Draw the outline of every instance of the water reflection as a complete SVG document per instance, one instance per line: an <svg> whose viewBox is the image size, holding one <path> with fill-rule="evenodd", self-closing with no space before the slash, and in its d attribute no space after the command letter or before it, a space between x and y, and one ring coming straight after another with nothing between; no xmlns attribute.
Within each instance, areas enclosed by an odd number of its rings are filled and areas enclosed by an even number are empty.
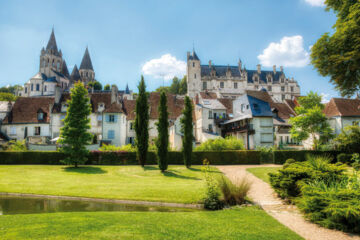
<svg viewBox="0 0 360 240"><path fill-rule="evenodd" d="M69 212L82 212L105 211L152 211L163 212L194 211L194 209L175 208L165 207L150 206L140 205L134 205L114 203L100 202L91 201L73 200L67 200L44 198L21 197L15 196L0 196L0 215L24 214L37 213Z"/></svg>

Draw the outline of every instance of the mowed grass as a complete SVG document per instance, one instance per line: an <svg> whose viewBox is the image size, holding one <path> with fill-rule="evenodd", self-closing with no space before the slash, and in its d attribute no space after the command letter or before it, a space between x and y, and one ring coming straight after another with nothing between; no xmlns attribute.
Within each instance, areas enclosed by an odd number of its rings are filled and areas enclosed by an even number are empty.
<svg viewBox="0 0 360 240"><path fill-rule="evenodd" d="M274 173L278 171L278 170L282 168L283 167L258 167L256 168L247 168L247 171L251 173L262 180L267 183L270 183L269 175L267 174L272 173Z"/></svg>
<svg viewBox="0 0 360 240"><path fill-rule="evenodd" d="M64 166L38 165L0 165L0 192L43 194L52 195L75 196L118 199L155 201L168 202L191 203L201 202L205 193L205 186L204 175L201 171L201 166L195 166L188 170L183 166L169 166L169 170L163 174L159 170L157 166L146 166L144 169L139 166L85 166L78 169ZM214 168L215 174L221 174Z"/></svg>
<svg viewBox="0 0 360 240"><path fill-rule="evenodd" d="M293 240L302 239L301 237L282 225L262 210L256 207L248 207L244 208L218 211L180 212L103 212L81 213L60 213L44 214L14 215L0 216L0 235L2 240L9 239L98 239L147 239L225 239L229 240L233 239L254 240L281 240L289 239Z"/></svg>

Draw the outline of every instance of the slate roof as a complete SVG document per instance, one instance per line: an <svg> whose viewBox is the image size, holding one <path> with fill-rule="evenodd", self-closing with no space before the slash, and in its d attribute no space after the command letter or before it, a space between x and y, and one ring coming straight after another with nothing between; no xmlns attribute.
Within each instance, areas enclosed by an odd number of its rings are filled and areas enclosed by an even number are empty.
<svg viewBox="0 0 360 240"><path fill-rule="evenodd" d="M60 55L58 50L56 41L54 31L54 29L52 29L52 30L49 41L48 42L46 49L47 52L51 52L53 54L58 56Z"/></svg>
<svg viewBox="0 0 360 240"><path fill-rule="evenodd" d="M249 104L251 109L252 116L257 117L271 117L273 116L269 102L264 101L260 99L254 97L250 95L248 95Z"/></svg>
<svg viewBox="0 0 360 240"><path fill-rule="evenodd" d="M88 48L87 46L82 60L82 61L80 65L80 69L88 69L93 70L92 62L89 54Z"/></svg>
<svg viewBox="0 0 360 240"><path fill-rule="evenodd" d="M77 67L77 65L75 65L72 71L70 78L72 82L75 82L79 80L80 79L80 75L79 71Z"/></svg>
<svg viewBox="0 0 360 240"><path fill-rule="evenodd" d="M49 78L48 78L44 81L47 82L53 82L57 83L56 77L51 77Z"/></svg>
<svg viewBox="0 0 360 240"><path fill-rule="evenodd" d="M70 78L70 76L67 65L65 60L64 59L61 72L65 77Z"/></svg>
<svg viewBox="0 0 360 240"><path fill-rule="evenodd" d="M3 123L41 123L49 123L50 119L49 109L54 103L54 97L47 97L41 96L43 97L19 97L16 101L13 107L8 116L4 119ZM40 122L37 118L37 114L40 109L44 114L44 120Z"/></svg>
<svg viewBox="0 0 360 240"><path fill-rule="evenodd" d="M130 90L129 89L128 84L126 85L125 94L130 94Z"/></svg>
<svg viewBox="0 0 360 240"><path fill-rule="evenodd" d="M211 70L215 70L217 78L218 77L222 77L226 76L227 71L230 71L232 76L235 77L241 77L241 73L238 66L213 65L209 66L210 65L201 65L201 76L210 76L211 74ZM275 74L273 71L267 71L261 70L261 72L259 75L257 71L258 70L244 70L247 75L247 78L249 83L253 83L253 78L254 74L259 76L259 83L266 83L268 82L267 77L269 74L272 78L272 82L274 83L278 83L279 82L281 77L284 73L278 70Z"/></svg>
<svg viewBox="0 0 360 240"><path fill-rule="evenodd" d="M188 60L195 60L199 61L199 59L194 49L192 53L188 58Z"/></svg>
<svg viewBox="0 0 360 240"><path fill-rule="evenodd" d="M325 106L324 112L327 117L332 117L339 116L343 117L360 116L360 99L354 99L336 98L332 98L329 103L328 102Z"/></svg>

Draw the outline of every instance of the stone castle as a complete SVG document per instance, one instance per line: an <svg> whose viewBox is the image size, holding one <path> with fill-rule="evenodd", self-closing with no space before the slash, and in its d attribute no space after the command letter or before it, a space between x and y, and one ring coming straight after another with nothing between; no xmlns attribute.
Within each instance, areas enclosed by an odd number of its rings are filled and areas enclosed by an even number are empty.
<svg viewBox="0 0 360 240"><path fill-rule="evenodd" d="M209 61L208 65L203 65L200 60L194 49L192 53L188 52L187 55L187 69L188 95L193 98L200 92L209 92L216 93L219 98L236 98L245 93L246 90L266 90L275 101L282 102L287 99L292 99L297 96L300 96L300 87L297 81L292 78L290 79L285 76L282 65L279 72L274 64L273 71L266 71L262 70L260 65L257 65L257 70L248 70L243 66L240 59L237 66L232 66L216 65Z"/></svg>

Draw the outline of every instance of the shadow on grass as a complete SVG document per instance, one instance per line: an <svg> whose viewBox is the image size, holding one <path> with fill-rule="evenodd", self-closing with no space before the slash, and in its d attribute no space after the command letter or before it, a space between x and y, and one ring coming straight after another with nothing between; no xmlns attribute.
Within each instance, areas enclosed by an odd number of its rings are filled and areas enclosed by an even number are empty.
<svg viewBox="0 0 360 240"><path fill-rule="evenodd" d="M103 174L108 172L99 167L91 167L85 166L87 167L67 167L63 168L65 172L71 172L87 174Z"/></svg>
<svg viewBox="0 0 360 240"><path fill-rule="evenodd" d="M159 168L157 167L146 165L144 167L145 172L146 171L159 170Z"/></svg>
<svg viewBox="0 0 360 240"><path fill-rule="evenodd" d="M163 175L167 177L173 177L182 179L195 180L201 180L201 179L196 177L192 177L180 175L175 173L171 170L172 171L167 171L163 172Z"/></svg>
<svg viewBox="0 0 360 240"><path fill-rule="evenodd" d="M201 171L201 169L195 168L189 167L191 168L187 168L188 170L195 171Z"/></svg>

